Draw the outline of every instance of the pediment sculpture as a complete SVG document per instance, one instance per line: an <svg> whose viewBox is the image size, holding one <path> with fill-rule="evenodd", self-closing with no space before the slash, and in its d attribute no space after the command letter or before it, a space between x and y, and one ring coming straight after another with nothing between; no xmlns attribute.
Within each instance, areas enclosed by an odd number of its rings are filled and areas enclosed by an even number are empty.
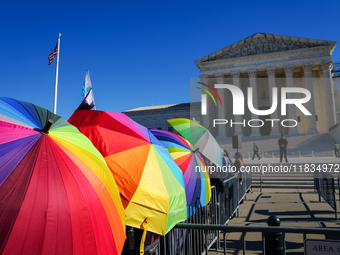
<svg viewBox="0 0 340 255"><path fill-rule="evenodd" d="M327 46L329 45L312 43L299 42L282 40L270 39L259 38L243 44L239 46L233 47L233 44L225 49L226 51L221 54L217 55L212 58L203 62L219 59L237 58L238 57L246 56L276 52L293 50L298 49L309 48L321 46ZM233 48L229 50L227 48Z"/></svg>

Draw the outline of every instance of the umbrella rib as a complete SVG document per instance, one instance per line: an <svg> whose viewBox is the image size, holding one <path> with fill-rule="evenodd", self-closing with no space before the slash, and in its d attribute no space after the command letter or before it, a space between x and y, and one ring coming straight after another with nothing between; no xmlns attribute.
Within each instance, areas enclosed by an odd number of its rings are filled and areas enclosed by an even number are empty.
<svg viewBox="0 0 340 255"><path fill-rule="evenodd" d="M151 210L157 212L164 214L168 214L167 213L158 209L148 206L147 206L143 204L132 201L129 202L132 203L133 203L140 206Z"/></svg>

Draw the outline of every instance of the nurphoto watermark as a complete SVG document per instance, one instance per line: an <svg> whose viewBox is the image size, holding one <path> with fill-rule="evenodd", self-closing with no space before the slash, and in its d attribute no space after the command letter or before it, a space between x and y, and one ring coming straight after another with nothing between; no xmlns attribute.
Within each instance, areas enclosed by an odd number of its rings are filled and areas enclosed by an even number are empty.
<svg viewBox="0 0 340 255"><path fill-rule="evenodd" d="M284 67L276 69L276 75L271 75L258 71L256 79L247 74L247 70L237 76L227 73L216 75L211 70L199 78L191 79L190 94L190 119L194 121L206 129L220 146L221 150L229 152L230 166L214 164L208 157L207 168L196 168L197 171L212 173L234 173L238 171L257 173L297 173L301 164L340 163L340 129L338 113L340 109L340 80L330 77L322 77L312 68L312 74L304 77L294 69L292 76L285 76ZM242 170L236 170L233 165L235 160L233 156L237 151L241 154L244 167ZM194 141L197 134L193 132L190 141ZM205 156L199 147L198 151ZM293 166L285 165L293 162ZM234 144L234 139L239 142Z"/></svg>

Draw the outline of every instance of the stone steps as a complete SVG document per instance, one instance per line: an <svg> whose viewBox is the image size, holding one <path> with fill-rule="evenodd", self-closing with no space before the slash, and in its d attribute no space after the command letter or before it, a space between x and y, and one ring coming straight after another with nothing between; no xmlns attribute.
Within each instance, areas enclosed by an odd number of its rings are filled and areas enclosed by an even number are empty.
<svg viewBox="0 0 340 255"><path fill-rule="evenodd" d="M314 187L314 180L313 173L266 173L261 175L259 174L253 174L253 178L252 183L253 187L257 187L260 188L261 186L261 181L262 183L262 188L292 188L309 189L313 189Z"/></svg>

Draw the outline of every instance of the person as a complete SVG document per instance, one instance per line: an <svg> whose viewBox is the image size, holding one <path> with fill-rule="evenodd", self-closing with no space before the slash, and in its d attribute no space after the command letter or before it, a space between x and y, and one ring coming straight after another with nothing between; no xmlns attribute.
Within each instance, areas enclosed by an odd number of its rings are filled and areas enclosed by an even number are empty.
<svg viewBox="0 0 340 255"><path fill-rule="evenodd" d="M211 186L215 186L218 194L222 194L225 190L225 186L222 178L221 177L221 173L218 171L214 171L209 173L210 177L210 180ZM203 157L206 165L207 167L212 166L216 169L217 169L217 166L207 159L208 158Z"/></svg>
<svg viewBox="0 0 340 255"><path fill-rule="evenodd" d="M225 190L225 185L223 180L216 171L212 173L210 173L210 180L211 186L215 186L218 194L222 194Z"/></svg>
<svg viewBox="0 0 340 255"><path fill-rule="evenodd" d="M232 168L232 162L230 158L229 159L229 154L227 150L224 149L223 152L222 160L223 162L223 167L225 167L227 169L226 176L221 179L225 180L231 177L232 175L231 166Z"/></svg>
<svg viewBox="0 0 340 255"><path fill-rule="evenodd" d="M256 154L256 156L257 156L260 161L260 155L259 157L258 150L259 150L257 145L254 143L253 144L253 149L254 153L252 159L253 161Z"/></svg>
<svg viewBox="0 0 340 255"><path fill-rule="evenodd" d="M285 134L282 134L280 140L279 138L278 143L280 151L280 163L282 163L282 159L284 155L285 158L285 162L288 163L287 154L287 148L288 142L284 135Z"/></svg>
<svg viewBox="0 0 340 255"><path fill-rule="evenodd" d="M339 144L336 142L334 142L334 149L335 157L340 157L339 148Z"/></svg>
<svg viewBox="0 0 340 255"><path fill-rule="evenodd" d="M239 174L239 181L242 186L243 180L243 175L241 170L243 170L244 164L242 154L240 152L236 152L235 155L235 159L234 166L237 174L238 172Z"/></svg>

